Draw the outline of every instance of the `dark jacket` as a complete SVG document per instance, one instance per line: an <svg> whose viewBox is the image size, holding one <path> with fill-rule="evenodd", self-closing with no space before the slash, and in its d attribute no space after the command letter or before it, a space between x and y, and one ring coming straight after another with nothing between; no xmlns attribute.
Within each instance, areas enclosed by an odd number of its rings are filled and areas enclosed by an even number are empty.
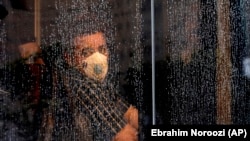
<svg viewBox="0 0 250 141"><path fill-rule="evenodd" d="M123 116L129 106L119 93L115 88L112 83L107 80L101 83L90 79L65 63L63 58L60 54L56 57L50 50L42 54L47 66L46 74L43 81L42 88L42 96L41 100L46 102L43 107L41 115L42 115L41 122L41 129L38 134L40 140L47 140L46 138L50 138L49 140L85 140L87 141L92 140L96 141L101 140L110 141L121 128L126 124L123 118Z"/></svg>

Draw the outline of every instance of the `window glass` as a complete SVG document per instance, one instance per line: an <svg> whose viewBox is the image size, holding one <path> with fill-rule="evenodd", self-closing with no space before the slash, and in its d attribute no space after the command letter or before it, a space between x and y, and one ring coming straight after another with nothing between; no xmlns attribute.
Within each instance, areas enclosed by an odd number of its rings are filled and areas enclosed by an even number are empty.
<svg viewBox="0 0 250 141"><path fill-rule="evenodd" d="M123 128L132 133L130 138L138 138L138 115L143 112L143 84L141 78L143 73L142 66L144 59L144 46L142 40L143 20L142 13L143 1L87 0L54 0L56 1L42 0L33 1L27 0L5 0L0 1L1 7L1 51L1 100L1 112L1 126L7 129L1 133L0 138L4 140L38 140L110 140L114 137L118 139L125 138L124 134L128 134L122 132L118 134ZM14 127L16 131L9 131ZM3 10L6 14L2 13Z"/></svg>

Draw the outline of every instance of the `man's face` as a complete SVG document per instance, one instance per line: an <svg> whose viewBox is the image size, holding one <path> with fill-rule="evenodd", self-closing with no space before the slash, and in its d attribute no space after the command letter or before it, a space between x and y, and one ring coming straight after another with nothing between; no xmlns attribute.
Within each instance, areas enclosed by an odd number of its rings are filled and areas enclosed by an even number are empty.
<svg viewBox="0 0 250 141"><path fill-rule="evenodd" d="M93 34L80 36L75 38L74 43L75 48L73 52L73 57L71 61L67 60L69 64L77 69L82 73L91 78L95 80L102 81L105 77L107 73L108 69L108 53L106 41L103 33L99 32Z"/></svg>

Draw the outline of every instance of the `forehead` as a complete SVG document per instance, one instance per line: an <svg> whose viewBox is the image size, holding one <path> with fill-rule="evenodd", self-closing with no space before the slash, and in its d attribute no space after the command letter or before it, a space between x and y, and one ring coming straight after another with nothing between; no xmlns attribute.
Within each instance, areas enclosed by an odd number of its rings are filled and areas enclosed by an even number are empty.
<svg viewBox="0 0 250 141"><path fill-rule="evenodd" d="M106 45L106 40L104 34L100 32L96 32L98 33L88 34L90 35L85 35L77 36L74 41L74 44L76 47L78 49L86 47L97 48L101 46Z"/></svg>

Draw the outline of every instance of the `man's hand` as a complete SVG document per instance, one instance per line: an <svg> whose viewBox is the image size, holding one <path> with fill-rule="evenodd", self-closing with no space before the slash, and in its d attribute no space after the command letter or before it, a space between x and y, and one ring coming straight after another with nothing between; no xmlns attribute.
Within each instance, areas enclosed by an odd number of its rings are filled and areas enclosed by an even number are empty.
<svg viewBox="0 0 250 141"><path fill-rule="evenodd" d="M21 57L24 58L28 58L33 55L39 53L41 51L39 47L36 42L30 42L23 44L19 45L19 49Z"/></svg>
<svg viewBox="0 0 250 141"><path fill-rule="evenodd" d="M118 133L113 140L114 141L138 141L138 111L135 107L132 106L131 105L125 114L124 117L127 122L127 123L124 128L123 127L119 133L118 131Z"/></svg>
<svg viewBox="0 0 250 141"><path fill-rule="evenodd" d="M41 59L43 58L36 58L34 61L34 56L39 53L41 52L41 50L37 44L36 42L30 42L23 44L19 45L19 50L20 54L23 59L27 59L26 63L28 64L33 63L40 64L44 64L43 60Z"/></svg>

